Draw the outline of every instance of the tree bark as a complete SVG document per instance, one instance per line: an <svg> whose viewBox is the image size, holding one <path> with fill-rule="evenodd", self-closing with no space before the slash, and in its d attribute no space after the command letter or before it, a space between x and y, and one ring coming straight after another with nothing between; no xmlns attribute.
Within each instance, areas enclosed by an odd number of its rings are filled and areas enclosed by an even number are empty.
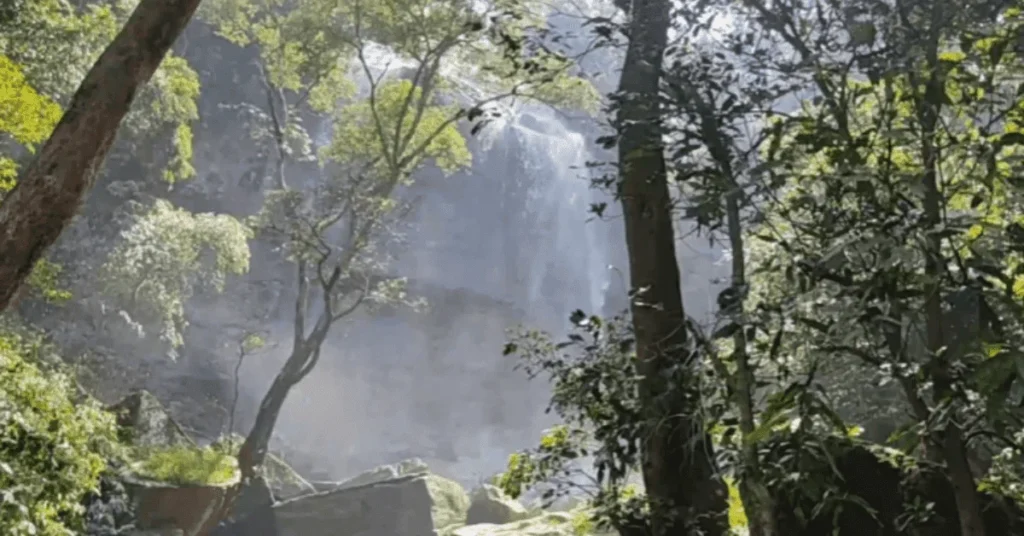
<svg viewBox="0 0 1024 536"><path fill-rule="evenodd" d="M54 243L76 214L91 187L139 88L148 81L176 39L190 21L201 0L142 0L120 32L95 63L77 90L61 120L37 156L26 168L15 187L0 204L0 311L5 310L45 250Z"/></svg>
<svg viewBox="0 0 1024 536"><path fill-rule="evenodd" d="M255 477L258 469L265 461L272 435L281 411L292 387L297 383L300 378L299 371L306 362L309 356L301 349L293 351L286 364L278 374L262 400L255 422L239 451L238 458L242 481L246 482Z"/></svg>
<svg viewBox="0 0 1024 536"><path fill-rule="evenodd" d="M689 344L674 242L672 203L668 187L659 101L663 57L667 44L670 15L670 0L634 0L629 11L630 19L627 29L629 42L619 88L621 100L618 111L620 179L619 192L623 208L633 296L631 309L636 338L641 397L647 429L642 453L644 482L652 508L651 530L654 536L693 534L719 536L727 532L725 486L715 473L710 442L704 429L695 388L695 360Z"/></svg>
<svg viewBox="0 0 1024 536"><path fill-rule="evenodd" d="M940 146L938 139L940 128L940 116L945 94L945 79L939 59L940 42L945 12L937 4L932 11L925 58L928 75L924 85L924 93L917 103L917 113L921 131L921 155L924 171L921 180L923 194L922 205L927 236L924 246L925 262L924 273L926 280L924 308L927 350L929 362L925 367L933 381L935 406L947 402L957 405L952 369L955 363L947 350L946 319L942 303L942 281L944 274L942 241L938 233L943 222L945 200L939 184ZM952 483L962 536L986 536L976 480L971 470L962 428L957 421L957 411L951 411L949 420L938 434L938 448L945 459L947 471Z"/></svg>
<svg viewBox="0 0 1024 536"><path fill-rule="evenodd" d="M748 515L748 525L750 536L778 536L774 500L763 477L757 446L750 438L756 428L754 397L756 382L754 371L749 361L748 346L744 314L744 305L747 289L745 255L740 209L740 199L742 192L738 184L733 183L726 199L726 207L729 238L732 254L732 288L737 301L732 306L734 310L728 311L738 328L733 335L734 347L733 361L736 365L735 380L735 400L739 416L741 452L745 473L739 484L741 500ZM728 161L723 163L728 166Z"/></svg>

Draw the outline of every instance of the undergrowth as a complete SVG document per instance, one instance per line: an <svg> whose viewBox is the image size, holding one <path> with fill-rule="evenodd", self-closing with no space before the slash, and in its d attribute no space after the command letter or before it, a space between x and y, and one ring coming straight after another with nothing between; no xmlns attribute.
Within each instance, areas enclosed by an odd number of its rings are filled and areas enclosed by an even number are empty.
<svg viewBox="0 0 1024 536"><path fill-rule="evenodd" d="M180 485L222 485L231 483L237 479L237 458L231 454L220 449L209 447L173 446L148 450L141 456L142 460L135 465L135 472L138 476L155 481Z"/></svg>

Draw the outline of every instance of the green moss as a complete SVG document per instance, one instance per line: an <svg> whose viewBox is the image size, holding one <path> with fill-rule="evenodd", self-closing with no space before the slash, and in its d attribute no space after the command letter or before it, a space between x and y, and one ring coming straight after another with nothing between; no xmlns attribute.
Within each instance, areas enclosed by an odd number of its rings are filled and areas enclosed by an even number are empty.
<svg viewBox="0 0 1024 536"><path fill-rule="evenodd" d="M209 447L173 446L149 450L143 454L141 461L134 466L136 475L149 480L181 485L222 485L231 483L237 479L237 458L221 450Z"/></svg>
<svg viewBox="0 0 1024 536"><path fill-rule="evenodd" d="M731 529L739 529L746 528L748 524L747 517L740 497L738 488L733 480L726 479L728 490L728 515L729 525Z"/></svg>

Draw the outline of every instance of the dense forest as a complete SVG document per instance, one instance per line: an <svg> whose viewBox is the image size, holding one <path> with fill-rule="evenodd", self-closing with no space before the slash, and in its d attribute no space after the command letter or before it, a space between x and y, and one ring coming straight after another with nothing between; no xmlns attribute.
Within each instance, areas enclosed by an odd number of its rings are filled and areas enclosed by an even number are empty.
<svg viewBox="0 0 1024 536"><path fill-rule="evenodd" d="M1024 535L1024 3L1007 0L86 0L0 0L0 533L13 535L597 536ZM505 463L472 484L434 464L466 461L465 438L486 435ZM303 453L289 452L283 435L306 434ZM715 258L697 277L695 243ZM359 467L367 451L389 466Z"/></svg>

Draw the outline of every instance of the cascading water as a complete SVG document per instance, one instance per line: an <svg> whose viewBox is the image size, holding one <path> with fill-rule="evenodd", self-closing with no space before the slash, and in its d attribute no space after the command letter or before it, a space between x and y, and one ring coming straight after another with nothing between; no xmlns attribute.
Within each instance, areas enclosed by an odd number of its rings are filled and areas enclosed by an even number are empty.
<svg viewBox="0 0 1024 536"><path fill-rule="evenodd" d="M409 222L405 249L400 252L392 273L408 278L412 291L428 299L429 312L365 315L339 327L316 371L294 390L278 424L279 436L294 450L316 456L318 464L334 474L346 474L407 456L419 456L455 477L468 482L501 470L510 451L534 445L542 429L552 423L543 415L548 391L544 381L529 381L511 359L500 356L508 328L521 324L563 334L569 312L577 308L601 313L613 277L617 244L607 237L619 235L614 222L590 221L589 206L600 199L585 177L586 163L597 158L588 142L595 134L575 129L556 110L540 106L513 108L471 141L475 163L470 171L446 178L425 170L412 194L420 199ZM277 365L277 358L247 365L248 385L263 386ZM319 408L330 408L331 429L314 424L325 418ZM338 449L325 451L324 445L338 445Z"/></svg>
<svg viewBox="0 0 1024 536"><path fill-rule="evenodd" d="M590 186L584 165L595 158L587 142L590 134L571 129L554 110L532 105L517 110L488 126L476 145L474 171L468 175L426 187L423 193L425 199L409 241L414 244L436 244L431 248L414 247L400 262L400 273L449 288L464 288L527 308L534 317L540 309L563 317L571 306L599 312L604 304L614 246L605 239L605 222L589 222L588 209L601 195Z"/></svg>
<svg viewBox="0 0 1024 536"><path fill-rule="evenodd" d="M559 336L566 331L568 314L575 309L601 314L618 313L626 306L626 270L621 219L595 220L588 210L592 203L611 201L589 186L587 163L611 158L592 142L602 133L594 121L569 117L552 107L504 102L501 117L469 140L474 162L470 170L445 178L433 169L422 170L409 194L419 199L391 273L408 278L411 292L428 299L429 312L362 313L339 323L326 343L317 369L293 390L278 421L276 441L302 469L316 468L323 478L342 478L376 465L414 456L424 458L437 470L470 484L503 469L509 452L536 444L539 433L553 422L543 413L550 393L545 381L529 381L501 352L507 329L521 323ZM280 348L247 360L242 370L243 399L237 421L245 426L284 359L287 343ZM207 360L238 309L227 303L217 308L208 305L191 336L192 359ZM374 77L386 70L398 77L411 66L385 49L368 51ZM471 71L451 66L448 75L457 78L458 98L471 103L485 91L473 80L455 75ZM289 341L290 304L278 302L280 325L272 339ZM216 146L210 146L196 166L227 168ZM587 61L593 69L613 71L617 60L606 52L604 59L592 55ZM224 193L216 210L239 213L231 192ZM292 273L269 273L265 267L257 278L275 278L288 289ZM597 85L601 92L612 90L607 79ZM229 376L233 363L225 358L224 374ZM578 18L561 24L580 24Z"/></svg>

